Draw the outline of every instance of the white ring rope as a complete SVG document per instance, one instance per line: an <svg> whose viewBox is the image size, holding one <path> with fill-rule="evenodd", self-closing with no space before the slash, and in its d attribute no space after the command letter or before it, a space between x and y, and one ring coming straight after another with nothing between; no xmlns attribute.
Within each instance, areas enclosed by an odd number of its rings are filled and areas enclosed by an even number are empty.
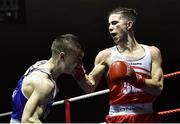
<svg viewBox="0 0 180 124"><path fill-rule="evenodd" d="M68 99L67 100L71 102L83 99L95 96L107 93L109 93L109 89L105 89L105 90L98 91L96 92L83 95L75 97ZM54 101L53 106L58 105L64 103L65 100L62 100L60 101L55 102Z"/></svg>
<svg viewBox="0 0 180 124"><path fill-rule="evenodd" d="M12 112L8 112L0 114L0 117L7 116L12 114Z"/></svg>
<svg viewBox="0 0 180 124"><path fill-rule="evenodd" d="M71 102L83 99L88 98L99 95L107 93L109 93L110 90L108 89L104 89L106 90L103 90L91 93L79 96L67 99L67 100ZM54 102L52 106L56 106L57 105L62 104L66 101L64 100L59 100L61 101ZM11 112L8 112L0 114L0 117L7 116L7 115L11 115L13 113Z"/></svg>

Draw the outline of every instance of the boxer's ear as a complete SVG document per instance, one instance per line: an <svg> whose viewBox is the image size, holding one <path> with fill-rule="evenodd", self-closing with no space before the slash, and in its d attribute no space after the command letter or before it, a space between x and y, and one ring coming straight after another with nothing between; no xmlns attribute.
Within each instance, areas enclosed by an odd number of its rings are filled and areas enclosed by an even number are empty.
<svg viewBox="0 0 180 124"><path fill-rule="evenodd" d="M127 24L127 29L128 31L132 29L134 25L134 22L132 21L128 21Z"/></svg>

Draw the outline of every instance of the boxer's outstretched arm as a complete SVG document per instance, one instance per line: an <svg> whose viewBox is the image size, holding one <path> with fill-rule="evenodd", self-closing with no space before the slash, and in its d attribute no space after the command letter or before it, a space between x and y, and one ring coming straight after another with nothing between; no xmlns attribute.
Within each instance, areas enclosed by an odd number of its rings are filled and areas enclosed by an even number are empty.
<svg viewBox="0 0 180 124"><path fill-rule="evenodd" d="M89 74L85 74L84 77L85 78L81 78L83 79L79 81L77 80L79 86L87 93L89 93L95 91L96 88L100 82L101 78L102 78L103 74L105 71L107 67L107 62L106 62L108 58L110 53L108 49L107 49L100 51L97 55L95 59L94 67L90 73ZM86 71L82 71L82 70L79 72L84 72Z"/></svg>

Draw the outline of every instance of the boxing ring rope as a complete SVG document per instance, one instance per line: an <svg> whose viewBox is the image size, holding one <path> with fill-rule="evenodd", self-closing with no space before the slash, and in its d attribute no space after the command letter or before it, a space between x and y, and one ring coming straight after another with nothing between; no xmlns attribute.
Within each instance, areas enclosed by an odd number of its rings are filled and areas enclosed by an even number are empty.
<svg viewBox="0 0 180 124"><path fill-rule="evenodd" d="M173 77L179 75L180 75L180 71L176 71L178 72L175 72L167 74L164 75L164 78L168 78Z"/></svg>
<svg viewBox="0 0 180 124"><path fill-rule="evenodd" d="M71 98L67 99L54 102L52 106L60 105L61 104L65 104L65 113L66 123L70 123L71 121L71 119L70 114L71 116L70 109L70 102L76 101L88 98L95 96L101 95L104 94L109 93L110 90L108 89L104 89L106 90L103 90L87 94ZM180 112L180 108L176 108L178 109L173 109L165 111L159 112L157 113L160 115L172 114L173 113ZM170 78L175 76L180 75L180 71L176 71L178 72L175 72L167 74L164 75L164 78ZM0 117L7 116L12 114L12 112L8 112L0 114Z"/></svg>
<svg viewBox="0 0 180 124"><path fill-rule="evenodd" d="M159 112L157 113L160 115L166 115L178 112L180 112L180 108L176 108L178 109L173 109L165 111Z"/></svg>

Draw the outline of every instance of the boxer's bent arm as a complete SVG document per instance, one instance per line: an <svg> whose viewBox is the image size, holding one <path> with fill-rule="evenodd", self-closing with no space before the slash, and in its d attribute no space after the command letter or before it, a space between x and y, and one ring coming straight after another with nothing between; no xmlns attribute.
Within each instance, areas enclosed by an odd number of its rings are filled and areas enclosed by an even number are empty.
<svg viewBox="0 0 180 124"><path fill-rule="evenodd" d="M96 65L90 73L89 75L85 74L85 78L83 80L79 81L78 82L79 86L85 91L83 92L89 93L94 92L92 91L96 91L95 90L98 85L103 74L104 68L105 68L104 65L99 64L97 65Z"/></svg>
<svg viewBox="0 0 180 124"><path fill-rule="evenodd" d="M24 108L24 110L22 116L21 122L24 123L41 123L41 121L39 119L43 112L44 108L43 108L45 104L46 104L50 94L51 94L53 87L52 83L48 82L50 81L42 80L38 80L38 82L36 83L31 82L34 84L34 90L28 100Z"/></svg>
<svg viewBox="0 0 180 124"><path fill-rule="evenodd" d="M95 91L96 88L100 82L101 78L102 78L103 74L105 71L107 67L106 62L107 59L109 54L108 55L108 50L102 50L104 51L100 51L96 57L95 60L95 65L91 72L90 73L85 75L85 77L82 81L78 82L78 83L83 90L87 93L89 93Z"/></svg>
<svg viewBox="0 0 180 124"><path fill-rule="evenodd" d="M161 92L163 88L163 79L164 81L162 66L161 68L162 60L161 54L159 49L153 46L150 48L151 52L152 60L152 64L151 79L145 79L145 87L144 85L143 90L151 94L156 95L160 95Z"/></svg>

